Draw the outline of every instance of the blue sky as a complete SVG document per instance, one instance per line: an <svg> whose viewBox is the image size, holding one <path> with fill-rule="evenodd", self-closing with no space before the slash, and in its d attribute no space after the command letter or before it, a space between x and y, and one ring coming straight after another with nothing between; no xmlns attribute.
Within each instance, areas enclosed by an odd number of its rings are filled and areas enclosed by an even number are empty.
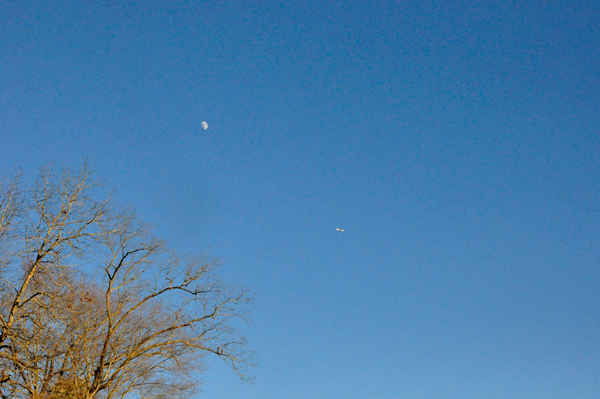
<svg viewBox="0 0 600 399"><path fill-rule="evenodd" d="M0 6L0 173L5 174L20 168L30 177L47 162L56 161L75 167L88 157L100 177L116 188L118 202L136 207L142 219L156 225L156 232L182 251L209 251L224 260L223 274L257 292L253 323L247 334L260 359L254 384L244 384L217 360L205 376L203 398L359 398L474 398L600 398L600 183L600 3L592 1L351 1L257 2L1 1Z"/></svg>

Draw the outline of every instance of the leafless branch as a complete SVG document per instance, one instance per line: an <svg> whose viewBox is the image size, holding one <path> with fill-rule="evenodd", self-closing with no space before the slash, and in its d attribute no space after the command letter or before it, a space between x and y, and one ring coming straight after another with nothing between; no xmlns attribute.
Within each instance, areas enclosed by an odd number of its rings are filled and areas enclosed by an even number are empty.
<svg viewBox="0 0 600 399"><path fill-rule="evenodd" d="M205 370L204 356L214 354L225 360L242 379L249 379L246 368L254 364L253 353L246 351L247 342L233 326L233 319L247 320L253 296L248 290L232 286L217 277L218 260L202 255L180 255L169 249L163 241L152 236L147 225L138 222L133 211L116 208L109 199L96 202L93 193L101 185L92 179L89 167L85 164L76 175L65 169L59 174L51 167L43 169L29 191L22 193L17 178L0 186L0 246L2 258L0 278L0 398L156 398L187 397L198 389L200 373Z"/></svg>

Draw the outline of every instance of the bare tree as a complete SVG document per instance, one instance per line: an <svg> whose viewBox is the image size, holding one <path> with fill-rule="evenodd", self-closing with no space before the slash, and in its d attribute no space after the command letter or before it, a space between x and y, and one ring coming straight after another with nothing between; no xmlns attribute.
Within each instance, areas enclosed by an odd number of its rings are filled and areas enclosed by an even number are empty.
<svg viewBox="0 0 600 399"><path fill-rule="evenodd" d="M242 379L247 379L247 366L253 365L251 352L246 351L246 340L234 329L235 319L247 320L247 312L253 296L247 290L230 285L216 276L218 261L202 255L181 255L168 248L164 242L152 236L147 225L139 222L132 211L119 209L108 199L96 202L93 195L99 184L90 179L90 172L86 166L76 175L65 170L58 176L51 167L42 171L29 191L21 191L17 178L8 182L0 192L0 301L0 398L157 398L186 397L198 390L199 372L204 371L204 355L215 354L225 360Z"/></svg>

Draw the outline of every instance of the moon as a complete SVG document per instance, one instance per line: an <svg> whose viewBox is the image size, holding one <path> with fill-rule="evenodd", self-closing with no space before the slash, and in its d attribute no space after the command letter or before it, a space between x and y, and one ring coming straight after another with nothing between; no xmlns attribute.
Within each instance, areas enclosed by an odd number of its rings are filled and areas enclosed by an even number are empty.
<svg viewBox="0 0 600 399"><path fill-rule="evenodd" d="M208 124L204 121L202 121L201 124L202 127L205 131L208 127Z"/></svg>

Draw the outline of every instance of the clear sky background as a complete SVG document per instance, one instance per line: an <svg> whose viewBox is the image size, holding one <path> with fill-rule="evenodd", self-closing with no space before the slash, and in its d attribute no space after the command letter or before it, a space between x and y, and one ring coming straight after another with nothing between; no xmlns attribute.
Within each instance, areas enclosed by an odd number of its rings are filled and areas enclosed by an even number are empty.
<svg viewBox="0 0 600 399"><path fill-rule="evenodd" d="M156 233L184 252L209 250L224 261L223 275L257 292L253 323L247 334L260 359L254 384L244 384L216 358L206 376L203 397L212 399L451 398L591 399L600 397L600 1L212 1L0 1L0 6L0 173L5 174L20 168L31 178L41 166L54 160L76 168L88 157L99 176L117 188L116 200L137 209L141 219L156 225Z"/></svg>

